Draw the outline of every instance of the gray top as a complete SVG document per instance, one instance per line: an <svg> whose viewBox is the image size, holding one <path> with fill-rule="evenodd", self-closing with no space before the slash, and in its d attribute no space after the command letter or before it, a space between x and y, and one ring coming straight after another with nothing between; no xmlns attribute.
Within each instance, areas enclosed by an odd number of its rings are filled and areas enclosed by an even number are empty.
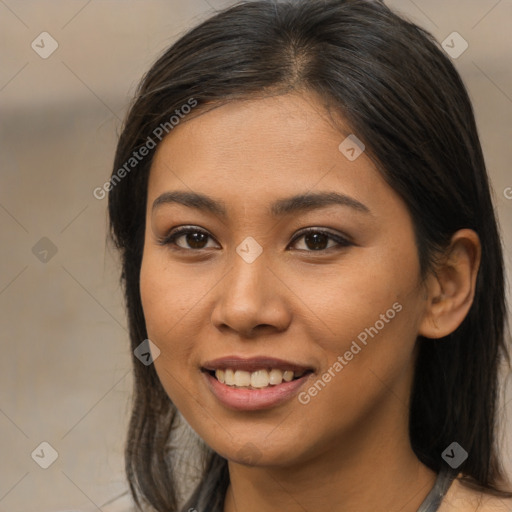
<svg viewBox="0 0 512 512"><path fill-rule="evenodd" d="M443 466L438 475L434 486L423 502L419 507L417 512L437 512L445 495L456 477L458 473L445 466Z"/></svg>

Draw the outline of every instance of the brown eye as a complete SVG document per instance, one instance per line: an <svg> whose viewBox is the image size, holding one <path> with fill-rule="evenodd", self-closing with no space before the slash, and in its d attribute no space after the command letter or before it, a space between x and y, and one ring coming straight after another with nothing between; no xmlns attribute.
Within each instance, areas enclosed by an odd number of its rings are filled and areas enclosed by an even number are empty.
<svg viewBox="0 0 512 512"><path fill-rule="evenodd" d="M209 236L204 233L200 232L191 232L181 236L185 238L186 242L190 247L198 249L204 248L206 244Z"/></svg>
<svg viewBox="0 0 512 512"><path fill-rule="evenodd" d="M179 249L189 250L199 250L207 248L208 241L211 237L208 233L197 228L189 227L183 227L175 230L158 243L162 245L171 245L175 246ZM183 240L179 244L177 240Z"/></svg>
<svg viewBox="0 0 512 512"><path fill-rule="evenodd" d="M304 238L306 245L309 249L316 250L326 249L329 241L329 237L323 233L310 233L306 235L305 234Z"/></svg>
<svg viewBox="0 0 512 512"><path fill-rule="evenodd" d="M300 248L297 250L304 250L308 252L319 251L323 251L337 247L347 247L353 244L343 237L322 230L310 228L306 231L299 234L293 241L294 245L299 239L304 239L304 244L307 249ZM330 241L335 243L329 245Z"/></svg>

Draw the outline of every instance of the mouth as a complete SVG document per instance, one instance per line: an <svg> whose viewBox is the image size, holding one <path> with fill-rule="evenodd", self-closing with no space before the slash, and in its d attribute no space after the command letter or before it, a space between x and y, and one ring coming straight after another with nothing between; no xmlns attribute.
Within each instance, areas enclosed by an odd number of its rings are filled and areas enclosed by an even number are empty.
<svg viewBox="0 0 512 512"><path fill-rule="evenodd" d="M247 358L243 358L235 356L230 356L206 362L202 365L201 370L209 374L219 382L231 387L249 389L261 389L279 385L300 379L305 375L313 372L313 368L308 366L293 362L266 356Z"/></svg>
<svg viewBox="0 0 512 512"><path fill-rule="evenodd" d="M284 360L266 357L243 358L232 356L205 362L200 368L205 378L205 384L221 404L230 409L241 411L253 411L273 408L291 400L306 383L314 372L314 368Z"/></svg>
<svg viewBox="0 0 512 512"><path fill-rule="evenodd" d="M203 368L202 370L221 383L234 388L245 389L262 389L280 385L284 382L289 382L297 380L301 378L307 374L312 373L312 370L306 369L296 371L288 370L282 370L278 368L274 368L266 367L251 372L243 370L236 370L233 368L210 370Z"/></svg>

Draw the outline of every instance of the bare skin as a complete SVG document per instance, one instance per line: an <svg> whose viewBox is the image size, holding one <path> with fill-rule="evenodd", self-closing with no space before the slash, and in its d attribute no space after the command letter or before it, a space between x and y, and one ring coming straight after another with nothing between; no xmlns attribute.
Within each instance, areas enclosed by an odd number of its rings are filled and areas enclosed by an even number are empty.
<svg viewBox="0 0 512 512"><path fill-rule="evenodd" d="M445 497L439 509L439 512L510 512L512 509L512 499L505 499L494 496L469 489L461 484L457 478L452 484Z"/></svg>
<svg viewBox="0 0 512 512"><path fill-rule="evenodd" d="M154 365L163 386L186 420L211 448L229 461L230 481L223 512L335 512L386 511L415 512L433 486L437 475L418 460L410 445L408 433L408 408L417 335L437 339L458 328L472 303L480 253L479 237L471 230L457 231L441 267L422 281L411 216L401 198L387 184L364 152L351 162L337 148L347 135L331 124L314 95L286 95L230 103L179 124L159 146L149 178L145 242L140 284L148 336L162 351ZM256 411L237 411L223 405L207 386L201 366L205 361L231 355L246 357L269 355L315 368L300 390L311 399L302 404L296 396L278 406ZM273 202L296 195L337 192L365 206L332 204L275 217L268 212ZM198 192L225 204L226 216L164 200L153 208L155 199L170 191ZM362 331L378 324L378 333L333 376L333 364L347 352ZM185 234L164 246L159 242L178 226L191 226L193 232L206 232L201 247ZM235 251L248 236L256 239L263 252L250 264ZM341 244L321 234L314 238L297 235L308 227L349 241ZM320 392L308 394L309 388L331 368L331 380ZM395 304L395 315L386 314Z"/></svg>

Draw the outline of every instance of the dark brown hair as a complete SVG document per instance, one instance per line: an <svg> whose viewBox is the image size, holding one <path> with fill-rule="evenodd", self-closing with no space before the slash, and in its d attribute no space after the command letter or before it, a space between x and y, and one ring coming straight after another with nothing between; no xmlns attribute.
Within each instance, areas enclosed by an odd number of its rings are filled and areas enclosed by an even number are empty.
<svg viewBox="0 0 512 512"><path fill-rule="evenodd" d="M192 99L197 102L197 111L226 101L294 90L313 91L335 109L366 146L366 151L392 188L404 199L414 222L420 263L424 276L431 268L437 253L447 246L453 233L462 228L474 229L481 239L482 255L474 301L466 318L457 330L441 340L417 339L418 353L410 409L410 440L418 459L437 473L445 463L440 454L455 440L470 454L459 470L466 478L466 484L505 496L510 496L499 488L506 483L497 453L495 431L497 418L498 366L501 359L508 356L504 339L506 317L502 249L471 103L457 71L430 34L392 11L381 2L366 0L310 0L282 2L245 2L218 13L184 35L159 58L142 80L118 143L109 195L109 210L112 237L120 251L132 350L148 337L138 288L144 239L146 198L152 152L114 182L114 176L154 135L154 130ZM158 512L177 511L177 478L172 467L173 451L170 447L178 411L163 389L153 365L146 366L133 357L135 382L132 414L126 444L126 472L136 503L148 502ZM229 479L226 460L204 447L204 475L192 497L180 510L221 511Z"/></svg>

